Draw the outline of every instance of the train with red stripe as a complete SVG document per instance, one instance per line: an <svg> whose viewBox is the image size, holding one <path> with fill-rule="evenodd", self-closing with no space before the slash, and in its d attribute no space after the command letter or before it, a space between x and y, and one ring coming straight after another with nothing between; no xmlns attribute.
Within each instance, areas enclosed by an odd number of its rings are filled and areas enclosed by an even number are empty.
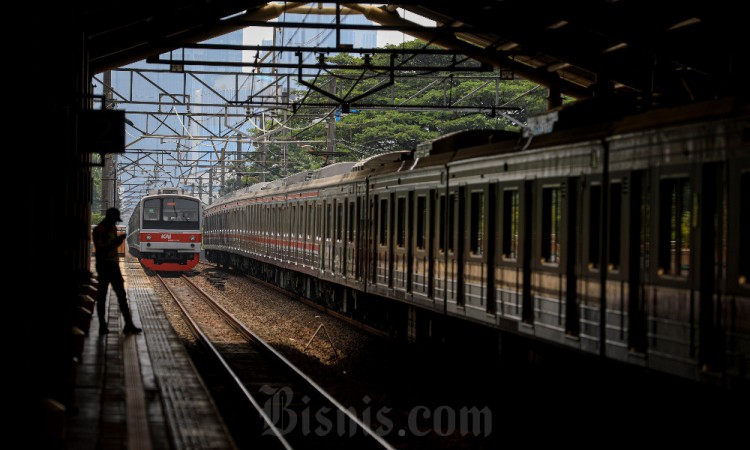
<svg viewBox="0 0 750 450"><path fill-rule="evenodd" d="M193 269L199 263L202 238L203 205L200 200L177 188L164 188L152 192L140 200L129 219L127 240L129 253L140 260L142 265L148 269L158 272L179 272Z"/></svg>
<svg viewBox="0 0 750 450"><path fill-rule="evenodd" d="M204 246L207 259L255 275L353 317L362 318L409 340L439 340L459 329L468 337L489 329L500 333L505 344L521 337L693 379L750 382L750 102L738 99L724 99L683 108L657 110L618 118L597 114L598 122L579 124L575 110L552 112L539 118L555 124L549 132L522 134L490 130L457 133L419 145L416 150L382 154L357 163L344 162L266 183L259 183L228 195L206 208ZM502 341L491 335L484 343Z"/></svg>

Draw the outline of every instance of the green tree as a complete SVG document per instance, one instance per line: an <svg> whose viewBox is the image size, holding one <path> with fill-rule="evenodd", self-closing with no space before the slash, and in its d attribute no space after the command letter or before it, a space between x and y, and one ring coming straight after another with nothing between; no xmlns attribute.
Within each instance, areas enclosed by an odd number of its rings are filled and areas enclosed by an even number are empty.
<svg viewBox="0 0 750 450"><path fill-rule="evenodd" d="M91 172L92 178L92 194L91 217L91 224L97 224L103 220L104 216L101 212L101 207L102 203L101 192L102 178L101 180L102 168L100 167L93 167Z"/></svg>
<svg viewBox="0 0 750 450"><path fill-rule="evenodd" d="M347 114L335 113L334 107L306 106L312 104L331 103L331 99L315 91L300 90L292 94L299 99L303 99L301 108L286 121L275 120L265 127L273 132L273 138L300 140L325 141L327 137L327 118L333 113L340 119L336 122L336 151L344 154L337 157L337 161L348 160L352 161L388 151L414 149L417 144L450 132L471 129L495 129L518 130L517 126L502 113L493 117L488 113L447 109L421 112L402 109L383 110L365 109ZM401 70L394 86L375 92L359 102L368 104L387 105L404 103L413 105L500 106L506 105L517 109L502 112L523 123L529 116L546 110L546 90L526 80L500 80L497 90L495 81L472 79L461 73L439 72L437 81L419 77L417 71ZM383 77L375 77L372 70L363 74L361 70L329 69L319 73L315 80L317 86L345 99L358 96L383 82ZM311 156L308 147L289 144L286 152L287 174L317 169L325 160ZM449 65L454 57L447 55L421 54L397 57L393 64L400 69L412 67ZM266 171L265 178L269 181L281 176L282 146L270 142L266 147L266 166L261 169L256 163L249 171ZM362 65L363 58L347 54L340 54L327 59L330 64ZM372 65L387 65L391 62L389 54L376 54L371 57ZM413 49L423 48L426 44L418 39L394 47ZM325 144L313 145L316 150L325 150ZM260 136L264 133L254 128L250 132ZM476 64L469 61L463 62L459 64ZM309 119L317 115L317 121Z"/></svg>

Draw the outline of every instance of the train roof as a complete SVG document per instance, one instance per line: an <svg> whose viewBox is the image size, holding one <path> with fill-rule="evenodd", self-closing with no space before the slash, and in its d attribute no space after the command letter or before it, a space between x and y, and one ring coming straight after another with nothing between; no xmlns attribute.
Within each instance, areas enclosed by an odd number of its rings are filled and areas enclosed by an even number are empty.
<svg viewBox="0 0 750 450"><path fill-rule="evenodd" d="M301 172L269 182L263 182L255 183L249 186L238 189L222 196L218 201L229 200L248 194L278 189L283 187L305 183L315 180L320 180L332 177L344 175L351 172L355 162L340 162L311 171Z"/></svg>
<svg viewBox="0 0 750 450"><path fill-rule="evenodd" d="M426 141L417 145L416 151L419 156L434 155L455 151L458 148L464 148L490 144L505 141L509 141L517 140L521 137L520 133L511 131L494 129L479 129L475 130L464 130L452 132L434 139Z"/></svg>
<svg viewBox="0 0 750 450"><path fill-rule="evenodd" d="M375 155L357 162L344 162L330 165L314 171L302 172L272 182L260 183L241 189L219 199L218 203L229 201L245 194L279 190L289 186L313 189L341 181L348 181L378 173L393 173L447 165L455 162L528 150L568 145L572 143L606 139L625 133L629 133L667 126L675 126L703 120L716 120L727 117L750 115L750 103L746 98L728 97L675 108L661 108L637 114L625 114L630 109L624 106L621 111L607 112L612 103L597 101L589 102L546 112L529 121L531 126L523 133L500 130L467 130L454 132L419 144L415 150L402 150Z"/></svg>
<svg viewBox="0 0 750 450"><path fill-rule="evenodd" d="M190 199L200 201L200 199L194 195L193 195L182 189L176 188L169 188L167 189L163 189L149 190L148 194L142 197L140 201L153 198L166 197L174 198L174 197Z"/></svg>
<svg viewBox="0 0 750 450"><path fill-rule="evenodd" d="M410 150L402 150L400 151L396 151L375 155L362 160L356 163L352 168L352 172L370 172L390 164L397 163L413 159L414 152Z"/></svg>

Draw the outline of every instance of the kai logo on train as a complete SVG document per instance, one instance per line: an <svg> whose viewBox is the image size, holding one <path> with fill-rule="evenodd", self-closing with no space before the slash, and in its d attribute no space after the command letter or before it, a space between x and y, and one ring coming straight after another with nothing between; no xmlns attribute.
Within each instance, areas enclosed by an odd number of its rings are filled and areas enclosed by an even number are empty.
<svg viewBox="0 0 750 450"><path fill-rule="evenodd" d="M165 233L161 234L161 239L164 240L171 240L172 238L172 237L171 233Z"/></svg>

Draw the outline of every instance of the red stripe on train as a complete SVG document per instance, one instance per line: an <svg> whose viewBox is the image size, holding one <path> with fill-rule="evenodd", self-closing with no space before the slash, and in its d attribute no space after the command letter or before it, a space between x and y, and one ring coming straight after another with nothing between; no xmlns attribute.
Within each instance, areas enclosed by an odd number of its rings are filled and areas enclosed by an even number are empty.
<svg viewBox="0 0 750 450"><path fill-rule="evenodd" d="M200 233L194 232L188 233L180 232L158 231L153 232L140 232L140 242L174 242L195 243L199 243L202 241L202 237Z"/></svg>

